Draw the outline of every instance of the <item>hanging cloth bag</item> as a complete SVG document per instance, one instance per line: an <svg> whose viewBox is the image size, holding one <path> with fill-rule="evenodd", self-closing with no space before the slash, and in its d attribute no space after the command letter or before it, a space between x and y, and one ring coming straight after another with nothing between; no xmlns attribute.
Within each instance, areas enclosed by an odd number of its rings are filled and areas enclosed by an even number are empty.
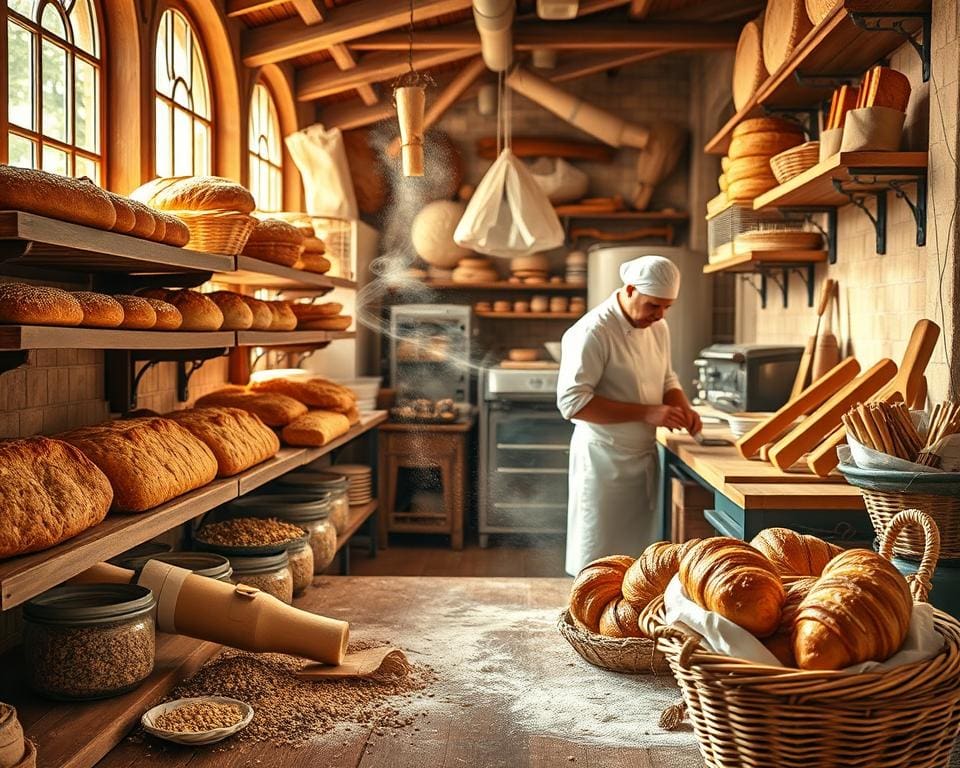
<svg viewBox="0 0 960 768"><path fill-rule="evenodd" d="M351 220L358 219L358 207L342 135L338 128L327 130L319 123L285 137L286 145L301 174L304 187L307 214L315 216Z"/></svg>

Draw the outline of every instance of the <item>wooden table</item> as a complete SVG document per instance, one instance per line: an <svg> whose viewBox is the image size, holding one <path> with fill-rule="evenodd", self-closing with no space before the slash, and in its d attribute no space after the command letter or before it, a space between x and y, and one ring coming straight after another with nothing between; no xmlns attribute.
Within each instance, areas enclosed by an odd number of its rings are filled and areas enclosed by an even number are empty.
<svg viewBox="0 0 960 768"><path fill-rule="evenodd" d="M223 743L231 749L177 747L149 739L143 743L123 742L98 764L98 768L142 768L145 764L166 768L302 767L347 768L553 768L559 766L703 768L690 728L668 733L656 725L662 708L680 699L672 678L618 675L586 664L564 641L555 628L556 617L568 597L569 579L362 577L330 577L296 602L299 606L351 621L351 637L387 640L404 649L412 662L431 664L440 679L410 705L398 704L402 711L425 712L417 727L396 731L352 724L315 737L303 747L277 747L267 744Z"/></svg>
<svg viewBox="0 0 960 768"><path fill-rule="evenodd" d="M671 478L694 480L714 494L713 508L705 511L704 516L721 534L749 540L765 527L779 526L851 542L871 541L873 537L872 528L859 490L850 486L839 473L823 478L813 474L802 463L785 472L764 461L743 459L734 446L701 446L685 433L658 430L658 447L661 463L659 499L662 526L669 539L672 498ZM731 437L728 428L707 426L703 432L710 437Z"/></svg>

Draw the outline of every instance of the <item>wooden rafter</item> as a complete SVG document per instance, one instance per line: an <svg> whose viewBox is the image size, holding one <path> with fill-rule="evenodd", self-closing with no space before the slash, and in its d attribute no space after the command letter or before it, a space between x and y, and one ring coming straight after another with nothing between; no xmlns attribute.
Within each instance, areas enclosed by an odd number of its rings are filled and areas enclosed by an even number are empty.
<svg viewBox="0 0 960 768"><path fill-rule="evenodd" d="M409 22L409 9L405 3L386 3L382 0L359 0L355 2L329 10L323 25L305 26L300 18L289 19L246 31L243 43L243 62L248 66L254 67L285 60L326 49L333 45L346 42L402 26ZM422 21L471 8L471 0L414 0L414 21Z"/></svg>
<svg viewBox="0 0 960 768"><path fill-rule="evenodd" d="M288 0L227 0L226 9L226 13L228 17L239 17L259 11L265 10L282 4Z"/></svg>
<svg viewBox="0 0 960 768"><path fill-rule="evenodd" d="M657 0L631 0L629 13L632 18L637 19L643 19L647 17L655 5Z"/></svg>
<svg viewBox="0 0 960 768"><path fill-rule="evenodd" d="M333 60L341 71L348 71L356 68L357 62L351 51L344 44L338 44L330 47L329 51ZM356 89L362 101L369 106L378 102L378 96L376 92L368 82L358 85Z"/></svg>
<svg viewBox="0 0 960 768"><path fill-rule="evenodd" d="M638 53L613 55L607 54L584 54L565 62L549 72L539 72L553 82L558 83L566 82L631 64L663 56L673 52L669 49L646 50Z"/></svg>
<svg viewBox="0 0 960 768"><path fill-rule="evenodd" d="M291 0L294 7L304 24L310 26L322 22L324 18L322 11L319 9L315 0Z"/></svg>

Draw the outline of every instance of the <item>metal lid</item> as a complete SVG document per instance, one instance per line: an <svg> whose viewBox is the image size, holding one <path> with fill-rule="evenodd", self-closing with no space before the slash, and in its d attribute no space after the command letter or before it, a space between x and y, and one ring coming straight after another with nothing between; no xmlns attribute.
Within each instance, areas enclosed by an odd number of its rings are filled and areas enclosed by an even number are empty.
<svg viewBox="0 0 960 768"><path fill-rule="evenodd" d="M229 559L234 571L234 575L252 575L273 572L289 566L289 557L286 550L277 554L250 557L242 556L230 556Z"/></svg>
<svg viewBox="0 0 960 768"><path fill-rule="evenodd" d="M77 625L98 624L136 617L151 612L156 604L151 591L145 587L132 584L81 584L63 586L52 589L28 601L24 607L24 618L35 623Z"/></svg>
<svg viewBox="0 0 960 768"><path fill-rule="evenodd" d="M326 490L339 490L348 488L348 478L341 474L332 472L322 472L306 469L291 472L278 478L274 481L276 485Z"/></svg>
<svg viewBox="0 0 960 768"><path fill-rule="evenodd" d="M297 493L280 493L241 497L227 504L227 510L237 516L276 517L292 523L308 522L329 517L331 502L328 494L318 498L317 494Z"/></svg>

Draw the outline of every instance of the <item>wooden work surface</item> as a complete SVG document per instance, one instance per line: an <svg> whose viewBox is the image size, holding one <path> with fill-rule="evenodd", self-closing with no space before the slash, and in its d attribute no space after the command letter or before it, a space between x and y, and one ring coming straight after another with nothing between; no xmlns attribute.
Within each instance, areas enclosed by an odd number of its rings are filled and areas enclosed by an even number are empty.
<svg viewBox="0 0 960 768"><path fill-rule="evenodd" d="M473 427L475 420L474 414L465 419L450 423L434 423L398 421L385 421L380 427L381 432L429 432L460 433L469 432Z"/></svg>
<svg viewBox="0 0 960 768"><path fill-rule="evenodd" d="M799 509L810 510L816 509L839 510L861 510L866 508L860 490L850 485L837 483L791 483L729 483L724 486L723 493L733 502L744 509L759 510Z"/></svg>
<svg viewBox="0 0 960 768"><path fill-rule="evenodd" d="M501 768L575 766L634 766L638 768L701 768L702 763L690 728L668 733L656 725L662 708L680 699L672 678L620 675L587 665L562 639L554 624L571 588L569 579L494 578L335 577L322 579L297 602L298 606L351 621L351 639L387 640L404 649L412 662L432 665L439 679L409 704L396 702L401 711L417 715L417 726L400 730L343 724L297 748L234 741L215 747L191 749L149 739L143 743L123 742L98 764L98 768L140 768L144 765L174 768L294 767L355 768Z"/></svg>

